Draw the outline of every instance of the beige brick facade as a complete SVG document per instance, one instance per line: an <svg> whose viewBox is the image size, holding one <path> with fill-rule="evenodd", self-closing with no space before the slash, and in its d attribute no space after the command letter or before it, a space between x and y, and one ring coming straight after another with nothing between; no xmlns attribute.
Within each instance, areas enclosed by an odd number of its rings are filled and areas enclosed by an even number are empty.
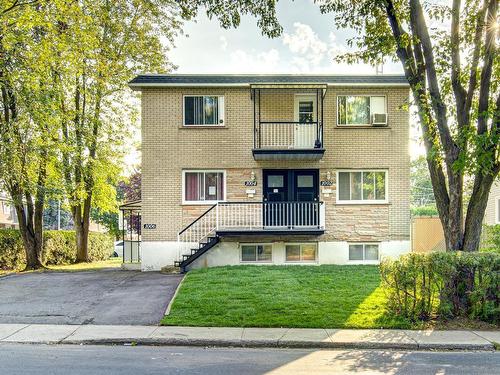
<svg viewBox="0 0 500 375"><path fill-rule="evenodd" d="M182 171L190 169L214 169L226 171L226 200L231 201L262 201L262 170L275 168L284 169L319 169L322 181L329 171L334 180L338 169L382 169L388 171L388 204L341 205L336 203L336 183L331 188L334 192L327 197L320 193L320 199L325 202L326 220L326 232L319 240L371 241L409 240L410 228L409 197L410 184L409 171L409 114L403 107L408 104L409 90L405 87L380 88L329 87L324 98L324 157L317 161L255 161L252 155L253 141L253 103L249 88L142 88L142 223L156 223L156 229L143 229L143 241L176 241L178 231L210 207L209 205L182 205ZM386 95L389 127L385 128L357 128L337 126L337 94ZM224 95L225 105L225 119L223 127L183 128L183 94L203 94ZM293 121L294 107L294 92L275 91L261 96L261 119L268 121ZM257 184L254 198L247 197L244 181L249 179L252 171L256 174Z"/></svg>

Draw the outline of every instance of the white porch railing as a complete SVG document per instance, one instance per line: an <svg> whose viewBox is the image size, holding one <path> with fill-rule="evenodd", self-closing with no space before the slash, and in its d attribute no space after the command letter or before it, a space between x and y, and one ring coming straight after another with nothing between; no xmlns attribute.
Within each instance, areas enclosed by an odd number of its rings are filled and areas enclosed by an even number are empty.
<svg viewBox="0 0 500 375"><path fill-rule="evenodd" d="M315 201L301 202L291 201L293 202L220 202L214 205L189 225L178 233L178 260L185 254L190 254L192 249L196 249L204 242L208 242L210 236L215 236L216 230L259 230L272 232L272 230L289 230L292 234L294 230L307 229L325 229L325 203Z"/></svg>
<svg viewBox="0 0 500 375"><path fill-rule="evenodd" d="M216 227L217 230L231 229L252 230L259 229L265 230L280 229L288 229L292 231L293 229L314 228L324 228L324 203L315 201L307 202L293 201L291 202L223 202L217 204L216 211L217 220Z"/></svg>
<svg viewBox="0 0 500 375"><path fill-rule="evenodd" d="M307 123L293 122L260 122L258 129L258 148L265 149L311 149L317 147L317 145L321 144L321 134L318 122Z"/></svg>

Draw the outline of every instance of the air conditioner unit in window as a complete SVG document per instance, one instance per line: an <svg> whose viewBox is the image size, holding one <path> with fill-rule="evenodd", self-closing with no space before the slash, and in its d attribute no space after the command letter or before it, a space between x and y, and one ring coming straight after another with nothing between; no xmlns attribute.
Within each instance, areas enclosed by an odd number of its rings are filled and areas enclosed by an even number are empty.
<svg viewBox="0 0 500 375"><path fill-rule="evenodd" d="M372 125L374 126L378 126L382 127L383 126L387 126L387 114L385 113L376 113L372 114Z"/></svg>

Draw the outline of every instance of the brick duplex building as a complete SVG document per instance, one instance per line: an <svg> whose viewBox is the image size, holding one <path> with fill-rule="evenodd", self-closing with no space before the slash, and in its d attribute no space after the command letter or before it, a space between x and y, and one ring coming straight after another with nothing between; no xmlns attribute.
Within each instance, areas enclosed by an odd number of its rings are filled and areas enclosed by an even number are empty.
<svg viewBox="0 0 500 375"><path fill-rule="evenodd" d="M388 75L361 76L319 75L140 75L130 82L130 88L142 92L142 202L133 204L142 211L140 258L143 270L155 270L175 264L185 269L210 266L243 264L374 264L385 256L396 256L410 251L409 112L409 88L404 76Z"/></svg>

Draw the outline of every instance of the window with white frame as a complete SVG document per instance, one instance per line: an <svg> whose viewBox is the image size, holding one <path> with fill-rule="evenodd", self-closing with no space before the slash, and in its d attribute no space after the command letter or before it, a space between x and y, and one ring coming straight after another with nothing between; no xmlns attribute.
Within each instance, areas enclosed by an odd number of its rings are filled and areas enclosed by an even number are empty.
<svg viewBox="0 0 500 375"><path fill-rule="evenodd" d="M272 244L245 244L241 246L241 262L272 262Z"/></svg>
<svg viewBox="0 0 500 375"><path fill-rule="evenodd" d="M337 106L338 104L338 125L370 125L372 116L374 114L386 114L386 96L380 96L352 95L347 95L345 96L338 96Z"/></svg>
<svg viewBox="0 0 500 375"><path fill-rule="evenodd" d="M317 257L317 244L313 243L305 243L303 244L286 244L285 248L286 252L286 262L309 262L316 261Z"/></svg>
<svg viewBox="0 0 500 375"><path fill-rule="evenodd" d="M349 244L349 261L379 261L379 244L372 244L364 243L362 244Z"/></svg>
<svg viewBox="0 0 500 375"><path fill-rule="evenodd" d="M225 194L225 171L183 171L183 203L198 203L223 201Z"/></svg>
<svg viewBox="0 0 500 375"><path fill-rule="evenodd" d="M184 96L184 126L220 126L224 125L224 97L222 96L207 95L199 96Z"/></svg>
<svg viewBox="0 0 500 375"><path fill-rule="evenodd" d="M337 202L342 203L387 203L387 171L373 171L367 170L365 171L339 171L337 177Z"/></svg>

